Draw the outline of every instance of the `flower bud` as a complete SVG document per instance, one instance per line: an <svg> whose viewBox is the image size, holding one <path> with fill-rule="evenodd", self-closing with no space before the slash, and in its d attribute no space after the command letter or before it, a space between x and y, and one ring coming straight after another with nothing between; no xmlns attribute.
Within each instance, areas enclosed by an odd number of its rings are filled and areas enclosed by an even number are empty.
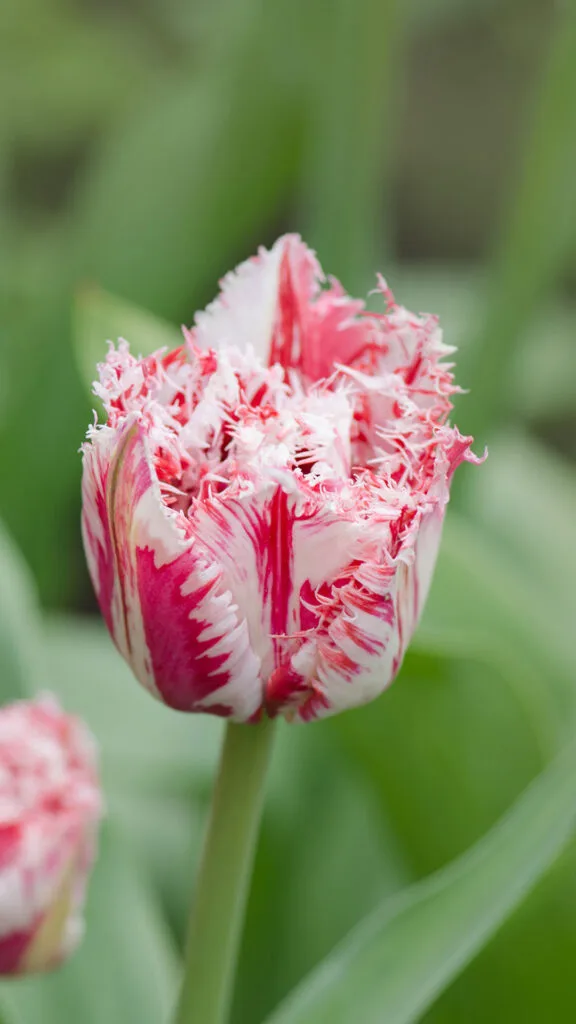
<svg viewBox="0 0 576 1024"><path fill-rule="evenodd" d="M102 802L97 769L95 744L86 727L76 718L64 713L52 697L42 697L36 700L19 702L0 709L0 974L28 973L53 968L73 951L83 934L82 912L86 882L94 858L97 826L102 813Z"/></svg>
<svg viewBox="0 0 576 1024"><path fill-rule="evenodd" d="M107 422L93 427L84 448L83 533L89 568L105 621L117 646L142 684L157 698L179 710L211 713L247 722L264 714L308 720L371 701L395 678L425 601L435 562L452 475L462 460L475 461L466 438L448 423L454 384L450 354L435 316L416 316L396 303L383 278L377 279L383 311L370 314L332 278L326 279L315 258L298 237L288 235L223 279L221 295L196 320L180 348L138 360L123 341L109 352L94 390L105 406Z"/></svg>

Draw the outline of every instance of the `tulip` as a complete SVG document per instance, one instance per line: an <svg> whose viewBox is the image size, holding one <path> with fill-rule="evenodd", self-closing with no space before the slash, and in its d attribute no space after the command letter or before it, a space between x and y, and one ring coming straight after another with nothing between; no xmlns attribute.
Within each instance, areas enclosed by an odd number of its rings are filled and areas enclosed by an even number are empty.
<svg viewBox="0 0 576 1024"><path fill-rule="evenodd" d="M83 536L91 576L108 630L140 682L158 699L178 710L213 713L243 722L279 714L308 721L368 702L380 694L396 676L430 588L452 475L462 460L476 461L468 439L447 423L455 384L436 316L416 316L397 304L382 277L377 280L383 311L367 312L362 302L348 297L337 280L325 278L314 256L297 236L287 235L224 278L219 297L199 315L178 349L137 359L123 340L110 348L94 390L106 408L107 422L91 427L83 452Z"/></svg>
<svg viewBox="0 0 576 1024"><path fill-rule="evenodd" d="M82 935L82 910L86 881L94 858L96 831L102 808L93 739L79 720L63 713L53 699L44 697L37 700L19 702L0 709L0 975L19 974L48 969L60 963L75 949Z"/></svg>

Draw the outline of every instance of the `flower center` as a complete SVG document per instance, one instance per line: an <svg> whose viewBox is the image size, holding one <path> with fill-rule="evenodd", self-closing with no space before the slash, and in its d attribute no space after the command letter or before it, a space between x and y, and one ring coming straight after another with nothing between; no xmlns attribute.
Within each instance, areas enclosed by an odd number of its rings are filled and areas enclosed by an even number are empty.
<svg viewBox="0 0 576 1024"><path fill-rule="evenodd" d="M185 344L168 354L157 353L140 361L131 356L125 341L110 350L96 392L106 404L109 426L114 428L131 413L144 420L163 500L167 507L191 517L196 501L225 492L232 482L243 490L280 485L287 491L305 488L308 493L342 493L352 483L371 492L375 482L392 490L402 505L403 495L427 493L434 476L434 467L453 388L449 369L437 361L443 350L436 338L436 321L413 318L400 309L395 313L365 321L365 342L349 355L350 365L332 364L330 376L312 383L294 365L265 365L250 346L225 345L217 350L198 347L193 332L186 332Z"/></svg>

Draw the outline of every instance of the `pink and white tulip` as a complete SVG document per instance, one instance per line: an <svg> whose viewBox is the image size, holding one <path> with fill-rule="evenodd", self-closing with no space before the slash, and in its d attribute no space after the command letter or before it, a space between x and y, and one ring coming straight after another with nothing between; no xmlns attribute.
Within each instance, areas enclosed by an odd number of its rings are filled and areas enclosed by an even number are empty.
<svg viewBox="0 0 576 1024"><path fill-rule="evenodd" d="M49 969L64 960L76 947L83 930L82 911L86 881L93 861L97 826L102 807L93 740L82 723L61 711L52 698L10 704L0 710L0 975L17 974Z"/></svg>
<svg viewBox="0 0 576 1024"><path fill-rule="evenodd" d="M179 710L211 713L243 721L279 713L308 720L371 701L394 680L425 601L436 558L452 473L463 460L473 460L467 439L447 423L455 386L436 317L415 315L396 304L382 277L377 280L385 311L370 314L333 279L326 280L314 256L297 236L287 235L224 278L219 296L197 319L178 350L135 359L124 340L109 350L94 391L106 407L107 423L92 427L84 447L83 534L90 571L104 618L116 644L143 685L160 700Z"/></svg>

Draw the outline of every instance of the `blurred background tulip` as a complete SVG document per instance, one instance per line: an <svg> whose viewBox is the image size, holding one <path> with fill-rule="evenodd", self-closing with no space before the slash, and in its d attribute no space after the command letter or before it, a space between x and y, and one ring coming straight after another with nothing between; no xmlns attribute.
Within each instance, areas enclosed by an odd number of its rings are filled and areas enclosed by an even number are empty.
<svg viewBox="0 0 576 1024"><path fill-rule="evenodd" d="M102 811L94 741L80 721L63 713L53 699L42 698L35 701L20 702L0 708L0 974L16 974L45 970L56 966L73 952L81 939L84 929L82 914L86 883L94 859L97 828Z"/></svg>

